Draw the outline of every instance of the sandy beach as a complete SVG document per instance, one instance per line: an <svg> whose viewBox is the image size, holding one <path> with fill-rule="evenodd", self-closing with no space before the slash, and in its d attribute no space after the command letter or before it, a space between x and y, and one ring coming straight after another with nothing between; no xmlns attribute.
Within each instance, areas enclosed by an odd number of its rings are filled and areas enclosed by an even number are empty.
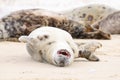
<svg viewBox="0 0 120 80"><path fill-rule="evenodd" d="M10 42L4 41L5 42L0 42L0 80L120 80L120 35L112 35L112 39L110 40L104 40L84 39L78 39L74 41L78 42L97 41L103 44L102 48L98 49L95 53L100 59L100 61L99 62L95 62L87 61L86 59L82 58L75 59L73 64L69 66L63 67L57 67L53 65L46 63L42 63L34 61L27 52L26 49L25 43L14 42ZM98 4L98 3L102 4L106 4L117 9L120 9L120 1L118 0L65 0L67 1L63 0L0 0L0 18L13 11L19 10L22 9L35 8L39 8L46 9L58 12L61 11L67 10L73 8L75 8L89 4L94 4L94 3Z"/></svg>
<svg viewBox="0 0 120 80"><path fill-rule="evenodd" d="M100 61L98 62L92 62L85 60L87 59L81 58L75 59L74 63L72 65L65 67L57 67L53 65L46 63L42 63L34 61L29 55L26 50L25 43L13 42L0 42L0 80L89 80L120 80L120 46L120 35L112 35L112 39L110 40L86 40L78 39L74 41L78 42L97 41L102 43L103 47L97 50L95 53L100 59Z"/></svg>

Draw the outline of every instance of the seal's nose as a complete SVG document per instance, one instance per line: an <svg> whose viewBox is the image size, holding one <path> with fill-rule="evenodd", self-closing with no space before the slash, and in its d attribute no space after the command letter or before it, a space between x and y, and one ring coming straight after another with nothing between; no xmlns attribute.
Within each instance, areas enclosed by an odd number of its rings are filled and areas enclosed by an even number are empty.
<svg viewBox="0 0 120 80"><path fill-rule="evenodd" d="M65 65L65 61L60 61L59 65L60 67L64 67Z"/></svg>
<svg viewBox="0 0 120 80"><path fill-rule="evenodd" d="M65 49L62 49L57 52L59 55L63 55L69 58L71 57L70 53Z"/></svg>

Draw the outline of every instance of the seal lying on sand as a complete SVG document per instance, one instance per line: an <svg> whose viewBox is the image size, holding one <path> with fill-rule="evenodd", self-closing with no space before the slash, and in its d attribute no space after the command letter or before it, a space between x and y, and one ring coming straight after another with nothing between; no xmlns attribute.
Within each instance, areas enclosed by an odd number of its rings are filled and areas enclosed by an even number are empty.
<svg viewBox="0 0 120 80"><path fill-rule="evenodd" d="M37 28L43 26L51 26L60 28L69 32L72 36L72 37L76 38L80 38L95 39L110 39L110 35L98 30L94 30L91 28L91 30L89 30L90 28L87 28L81 24L75 21L70 20L66 18L66 17L61 14L45 10L39 9L25 9L27 10L22 10L14 12L7 16L2 18L0 21L0 38L4 40L9 40L13 41L18 40L18 36L19 37L22 35L27 35L32 31ZM92 30L94 31L92 32L88 32L90 31Z"/></svg>
<svg viewBox="0 0 120 80"><path fill-rule="evenodd" d="M120 34L120 11L119 11L112 13L108 15L108 16L97 22L92 25L92 27L103 31L103 32L111 34Z"/></svg>
<svg viewBox="0 0 120 80"><path fill-rule="evenodd" d="M108 6L100 4L90 4L92 5L88 5L86 6L80 7L67 11L60 12L62 13L68 18L72 20L81 22L82 20L84 23L85 24L89 24L90 25L97 21L101 20L102 19L111 13L116 12L114 11L118 11L117 10Z"/></svg>
<svg viewBox="0 0 120 80"><path fill-rule="evenodd" d="M19 39L19 41L28 43L26 45L28 53L29 53L34 60L42 62L43 61L45 61L49 63L54 65L64 67L62 66L67 66L71 64L73 62L74 58L82 57L87 59L91 61L99 61L99 60L93 53L97 48L101 47L101 44L97 42L90 43L86 43L81 45L81 48L80 45L75 44L73 39L71 35L67 32L58 28L50 27L42 27L40 28L39 28L33 31L27 36L21 36Z"/></svg>

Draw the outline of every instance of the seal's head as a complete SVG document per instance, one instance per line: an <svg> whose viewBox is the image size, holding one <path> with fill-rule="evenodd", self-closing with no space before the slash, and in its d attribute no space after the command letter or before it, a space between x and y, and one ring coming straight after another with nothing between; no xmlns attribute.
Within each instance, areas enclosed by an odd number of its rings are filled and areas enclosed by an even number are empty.
<svg viewBox="0 0 120 80"><path fill-rule="evenodd" d="M47 54L49 54L49 56L50 60L47 58L47 61L51 61L50 63L52 63L54 65L62 67L70 65L73 61L74 57L73 51L72 50L70 46L65 42L54 42L56 43L52 44L48 50Z"/></svg>

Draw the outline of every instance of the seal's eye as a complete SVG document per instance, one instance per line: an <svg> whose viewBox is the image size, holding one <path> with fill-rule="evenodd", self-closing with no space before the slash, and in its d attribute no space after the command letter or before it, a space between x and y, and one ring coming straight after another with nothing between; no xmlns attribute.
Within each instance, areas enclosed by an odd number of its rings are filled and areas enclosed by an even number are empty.
<svg viewBox="0 0 120 80"><path fill-rule="evenodd" d="M67 50L63 49L62 49L57 52L57 53L65 56L70 58L71 55L70 54Z"/></svg>

